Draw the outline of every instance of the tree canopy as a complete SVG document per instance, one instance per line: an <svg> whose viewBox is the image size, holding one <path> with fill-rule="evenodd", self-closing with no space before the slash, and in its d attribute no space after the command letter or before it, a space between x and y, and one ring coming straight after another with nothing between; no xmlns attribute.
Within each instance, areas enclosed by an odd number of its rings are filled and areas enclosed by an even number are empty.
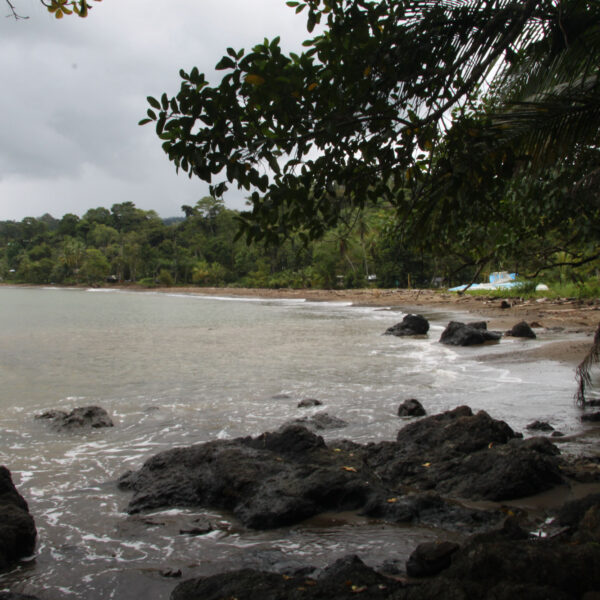
<svg viewBox="0 0 600 600"><path fill-rule="evenodd" d="M221 82L213 87L199 70L181 71L182 85L176 96L149 97L148 117L140 123L154 122L166 153L178 169L211 183L211 193L220 198L231 184L247 191L252 205L240 221L248 239L276 242L296 232L304 239L317 238L338 222L346 209L385 201L396 213L394 232L401 239L443 254L463 255L465 262L482 265L516 247L543 266L562 252L573 265L597 258L599 211L594 185L598 180L598 137L600 129L600 3L579 0L308 0L286 3L307 18L308 39L301 54L282 52L279 38L263 41L248 52L230 47L215 67L225 72Z"/></svg>

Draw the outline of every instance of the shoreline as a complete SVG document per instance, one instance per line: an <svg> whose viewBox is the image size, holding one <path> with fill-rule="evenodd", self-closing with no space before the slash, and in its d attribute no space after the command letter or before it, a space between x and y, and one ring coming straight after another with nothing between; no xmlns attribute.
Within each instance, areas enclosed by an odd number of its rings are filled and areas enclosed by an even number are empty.
<svg viewBox="0 0 600 600"><path fill-rule="evenodd" d="M443 290L431 289L384 289L374 288L352 289L315 289L219 287L176 286L147 288L134 284L108 284L99 288L114 289L133 292L170 293L204 296L240 297L268 299L292 299L313 302L347 302L357 306L367 306L407 313L413 312L440 311L466 313L471 321L486 321L488 329L505 332L521 321L525 321L537 330L539 340L545 342L542 346L518 351L513 354L513 360L525 361L552 360L576 366L581 362L591 347L594 333L600 324L600 299L553 299L541 298L525 300L520 298L496 298L489 296L460 295ZM90 286L62 286L3 283L0 286L9 287L43 288L48 287L89 289ZM584 339L556 340L556 333L585 335ZM493 361L498 357L492 354L480 359ZM547 333L553 333L551 340L545 339Z"/></svg>
<svg viewBox="0 0 600 600"><path fill-rule="evenodd" d="M135 291L150 291L160 293L180 293L192 295L260 298L269 299L295 299L313 302L349 302L357 306L369 306L406 312L417 312L429 310L467 313L470 320L485 320L490 330L506 331L522 320L537 326L539 336L543 342L544 332L585 335L585 340L556 340L546 341L543 346L520 351L514 354L514 360L553 360L577 366L589 350L596 329L600 323L600 305L590 300L581 301L569 299L554 300L544 299L523 300L516 298L506 300L511 307L503 308L501 299L484 296L459 296L449 292L427 289L342 289L338 290L242 288L226 287L175 287L141 288L137 286L116 286L120 289ZM496 360L496 355L481 358L485 360Z"/></svg>

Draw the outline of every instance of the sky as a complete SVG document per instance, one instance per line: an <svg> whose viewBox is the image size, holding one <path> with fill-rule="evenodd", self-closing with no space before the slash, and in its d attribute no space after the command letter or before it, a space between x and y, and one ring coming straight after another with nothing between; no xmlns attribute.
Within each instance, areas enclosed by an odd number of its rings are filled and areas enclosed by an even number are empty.
<svg viewBox="0 0 600 600"><path fill-rule="evenodd" d="M141 127L136 123L146 115L146 96L175 95L180 87L179 70L196 66L215 85L223 75L213 69L228 47L249 49L264 39L280 35L284 51L300 51L302 41L308 38L303 15L298 15L281 0L104 0L95 3L87 19L70 16L59 21L47 13L39 0L12 0L17 12L29 19L0 18L0 118L0 220L19 220L49 213L57 219L70 212L81 216L89 209L132 200L138 208L156 211L161 217L182 216L181 205L192 205L209 192L207 184L184 173L178 174L162 149L152 124ZM244 193L232 188L225 197L226 206L237 209L245 207ZM1 17L10 13L4 0L0 0Z"/></svg>

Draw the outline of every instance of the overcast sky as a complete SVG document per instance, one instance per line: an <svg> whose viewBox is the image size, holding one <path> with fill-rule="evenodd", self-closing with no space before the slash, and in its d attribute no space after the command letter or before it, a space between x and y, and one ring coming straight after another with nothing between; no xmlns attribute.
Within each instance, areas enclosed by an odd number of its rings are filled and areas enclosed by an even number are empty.
<svg viewBox="0 0 600 600"><path fill-rule="evenodd" d="M160 146L152 125L137 126L147 109L146 96L175 95L180 87L179 68L189 71L195 65L215 84L221 75L212 69L229 46L248 49L260 41L280 35L285 50L298 50L307 35L303 14L298 16L281 0L110 0L96 1L88 19L73 17L57 20L48 14L38 0L12 0L19 13L29 15L28 20L0 19L0 117L0 220L38 217L47 212L58 218L67 213L84 214L88 209L132 200L138 208L157 211L160 216L182 216L181 205L192 205L209 191L206 183L177 173ZM236 190L231 190L225 201L230 208L244 208L244 195ZM1 17L10 12L4 0L0 0Z"/></svg>

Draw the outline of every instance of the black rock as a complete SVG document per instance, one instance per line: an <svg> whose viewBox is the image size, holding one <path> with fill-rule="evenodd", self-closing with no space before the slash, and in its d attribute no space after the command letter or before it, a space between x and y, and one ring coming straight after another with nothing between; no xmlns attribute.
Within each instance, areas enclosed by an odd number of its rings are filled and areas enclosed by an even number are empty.
<svg viewBox="0 0 600 600"><path fill-rule="evenodd" d="M554 429L548 422L542 421L537 420L527 425L526 424L526 429L534 431L546 431L544 432L554 431Z"/></svg>
<svg viewBox="0 0 600 600"><path fill-rule="evenodd" d="M401 322L387 329L384 334L387 335L404 336L423 335L427 334L429 327L429 323L427 319L421 315L410 314L405 316Z"/></svg>
<svg viewBox="0 0 600 600"><path fill-rule="evenodd" d="M499 341L501 337L500 333L487 330L487 324L484 322L476 322L467 324L459 322L451 321L442 334L439 341L444 344L450 345L463 346L479 345L491 341Z"/></svg>
<svg viewBox="0 0 600 600"><path fill-rule="evenodd" d="M416 399L407 399L399 406L398 411L398 416L405 417L425 416L426 412L424 408L420 402Z"/></svg>
<svg viewBox="0 0 600 600"><path fill-rule="evenodd" d="M309 399L305 399L301 400L298 404L298 408L306 408L310 407L321 406L322 402L317 399L311 399L313 398Z"/></svg>
<svg viewBox="0 0 600 600"><path fill-rule="evenodd" d="M512 329L505 334L509 336L525 338L534 339L536 338L536 334L529 325L526 321L522 321L514 325Z"/></svg>
<svg viewBox="0 0 600 600"><path fill-rule="evenodd" d="M346 427L348 424L347 422L334 416L330 415L326 412L320 412L310 416L306 416L294 420L289 424L294 425L301 425L313 431L329 430L334 429L338 429Z"/></svg>
<svg viewBox="0 0 600 600"><path fill-rule="evenodd" d="M29 512L27 503L14 486L10 472L6 467L0 465L0 569L4 569L20 559L31 555L34 551L37 533L33 518Z"/></svg>
<svg viewBox="0 0 600 600"><path fill-rule="evenodd" d="M87 407L80 407L73 409L69 414L65 411L57 410L48 411L39 415L36 415L35 419L48 420L57 428L63 430L71 430L93 428L113 427L114 424L106 410L100 407L92 406Z"/></svg>
<svg viewBox="0 0 600 600"><path fill-rule="evenodd" d="M412 577L428 577L439 573L450 566L452 555L459 549L459 545L455 543L446 541L440 542L426 542L418 545L409 558L406 565L407 574Z"/></svg>
<svg viewBox="0 0 600 600"><path fill-rule="evenodd" d="M588 422L599 422L600 420L600 412L593 412L595 413L591 413L583 414L581 417L581 421Z"/></svg>

